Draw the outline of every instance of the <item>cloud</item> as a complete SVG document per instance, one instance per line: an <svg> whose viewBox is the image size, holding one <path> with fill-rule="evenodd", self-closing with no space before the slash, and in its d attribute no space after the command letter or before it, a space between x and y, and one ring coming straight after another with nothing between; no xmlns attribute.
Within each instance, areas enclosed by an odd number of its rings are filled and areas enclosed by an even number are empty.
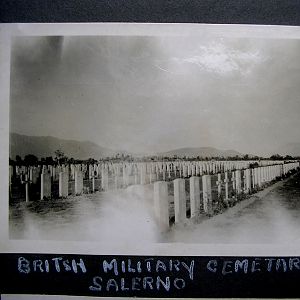
<svg viewBox="0 0 300 300"><path fill-rule="evenodd" d="M209 72L214 73L221 75L230 75L236 73L243 75L247 75L252 71L255 66L265 61L267 59L261 55L258 51L242 51L231 48L219 43L214 43L207 46L202 46L197 49L196 53L188 57L181 58L175 57L172 58L173 61L179 64L191 64L195 65L201 69Z"/></svg>

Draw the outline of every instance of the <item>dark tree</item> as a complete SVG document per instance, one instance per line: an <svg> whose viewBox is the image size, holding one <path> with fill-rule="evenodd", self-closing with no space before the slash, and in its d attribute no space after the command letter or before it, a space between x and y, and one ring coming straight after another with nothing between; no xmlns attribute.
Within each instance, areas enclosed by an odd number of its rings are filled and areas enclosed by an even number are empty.
<svg viewBox="0 0 300 300"><path fill-rule="evenodd" d="M55 157L58 164L62 164L66 163L68 159L66 155L65 156L64 152L59 149L55 151Z"/></svg>
<svg viewBox="0 0 300 300"><path fill-rule="evenodd" d="M73 158L69 158L68 161L69 164L74 164L75 162L74 158L72 157Z"/></svg>
<svg viewBox="0 0 300 300"><path fill-rule="evenodd" d="M98 161L93 158L89 158L86 162L89 164L93 164L98 163L96 162Z"/></svg>
<svg viewBox="0 0 300 300"><path fill-rule="evenodd" d="M275 154L269 157L271 158L269 159L274 160L281 160L284 158L282 156L278 154Z"/></svg>
<svg viewBox="0 0 300 300"><path fill-rule="evenodd" d="M18 165L22 165L23 163L23 161L21 157L22 156L16 155L16 164Z"/></svg>
<svg viewBox="0 0 300 300"><path fill-rule="evenodd" d="M54 163L53 157L52 156L48 156L47 158L46 156L45 163L45 164L49 165L53 165Z"/></svg>
<svg viewBox="0 0 300 300"><path fill-rule="evenodd" d="M35 155L31 154L27 154L29 155L25 155L24 160L24 164L27 165L31 165L29 166L36 165L38 163L38 159Z"/></svg>

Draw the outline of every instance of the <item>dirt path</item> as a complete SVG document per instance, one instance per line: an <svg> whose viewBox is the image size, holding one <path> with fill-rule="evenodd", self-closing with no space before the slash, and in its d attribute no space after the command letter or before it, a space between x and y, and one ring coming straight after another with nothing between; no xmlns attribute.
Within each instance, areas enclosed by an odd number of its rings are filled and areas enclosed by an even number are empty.
<svg viewBox="0 0 300 300"><path fill-rule="evenodd" d="M292 243L300 240L300 173L284 181L279 182L265 190L242 202L236 207L230 209L226 212L210 219L199 224L193 224L172 230L167 242L205 243L265 243L267 244L272 243L276 244L281 243Z"/></svg>

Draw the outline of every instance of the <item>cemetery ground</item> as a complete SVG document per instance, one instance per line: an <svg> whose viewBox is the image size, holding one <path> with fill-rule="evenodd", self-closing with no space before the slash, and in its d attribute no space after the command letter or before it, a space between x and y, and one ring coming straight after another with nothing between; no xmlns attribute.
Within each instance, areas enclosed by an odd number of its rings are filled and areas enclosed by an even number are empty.
<svg viewBox="0 0 300 300"><path fill-rule="evenodd" d="M171 226L167 232L161 233L154 216L153 207L153 184L135 185L122 189L90 194L85 194L64 199L53 199L48 201L16 202L10 203L9 220L10 239L90 241L128 243L132 242L145 243L170 242L199 243L260 243L273 244L297 242L300 238L300 173L298 169L298 172L287 178L269 186L263 190L248 196L234 206L226 209L220 214L210 217L203 215L195 221L188 219L184 223Z"/></svg>

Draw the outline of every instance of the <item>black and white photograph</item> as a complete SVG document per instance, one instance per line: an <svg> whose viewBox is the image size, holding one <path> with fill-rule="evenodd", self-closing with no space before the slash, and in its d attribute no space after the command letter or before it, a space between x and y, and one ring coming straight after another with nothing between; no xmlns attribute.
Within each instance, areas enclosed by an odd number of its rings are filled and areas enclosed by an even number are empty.
<svg viewBox="0 0 300 300"><path fill-rule="evenodd" d="M271 26L229 27L225 25L211 26L183 24L180 30L174 25L155 24L155 34L151 25L143 25L143 33L123 29L119 35L112 24L107 33L81 33L64 34L52 30L50 34L23 34L12 36L10 45L9 130L9 179L7 206L9 241L24 241L96 242L99 246L109 244L138 245L146 249L156 244L187 245L191 244L284 245L300 243L300 100L300 37L297 27L290 30L292 37L275 34L283 31Z"/></svg>

